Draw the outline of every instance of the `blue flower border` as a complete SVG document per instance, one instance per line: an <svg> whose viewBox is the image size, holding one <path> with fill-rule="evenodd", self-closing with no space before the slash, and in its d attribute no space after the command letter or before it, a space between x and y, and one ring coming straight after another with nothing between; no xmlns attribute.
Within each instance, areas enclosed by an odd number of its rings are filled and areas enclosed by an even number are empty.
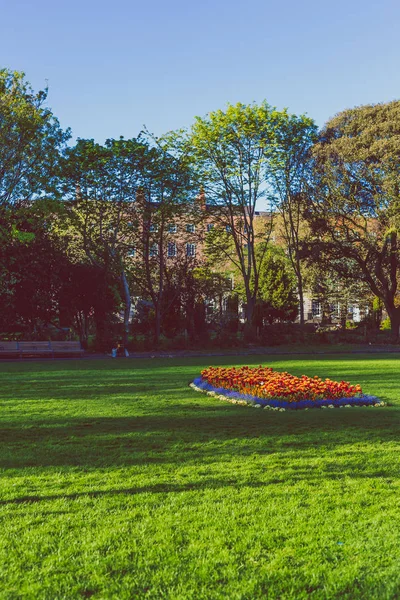
<svg viewBox="0 0 400 600"><path fill-rule="evenodd" d="M275 399L268 399L244 394L224 388L218 388L214 387L200 377L194 380L191 385L201 391L210 392L218 396L223 396L229 401L243 401L249 405L288 410L297 410L313 408L320 408L333 407L335 408L352 406L383 406L386 404L377 397L369 395L364 395L357 397L345 397L337 399L305 400L295 402L291 402Z"/></svg>

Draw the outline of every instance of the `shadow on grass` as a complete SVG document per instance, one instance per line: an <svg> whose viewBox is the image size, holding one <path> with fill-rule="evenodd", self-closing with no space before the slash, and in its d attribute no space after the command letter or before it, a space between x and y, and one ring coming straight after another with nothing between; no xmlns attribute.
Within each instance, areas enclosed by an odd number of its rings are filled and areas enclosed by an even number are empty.
<svg viewBox="0 0 400 600"><path fill-rule="evenodd" d="M197 482L189 482L185 484L177 484L163 483L122 489L100 490L90 490L76 493L59 495L35 496L23 496L18 498L6 500L0 500L0 505L19 504L29 503L32 504L45 501L64 500L75 500L81 498L96 498L106 496L115 496L124 495L129 496L148 493L155 494L179 493L202 490L208 490L224 488L231 486L235 487L235 481L210 479ZM246 487L259 488L283 482L280 478L266 482L249 482L241 484L240 488Z"/></svg>
<svg viewBox="0 0 400 600"><path fill-rule="evenodd" d="M376 442L378 449L380 443L397 442L399 438L400 413L394 408L359 408L328 411L315 410L292 413L275 413L244 407L239 408L222 404L215 406L192 407L186 415L181 406L169 407L168 414L128 417L44 419L29 426L22 427L16 426L15 421L8 424L3 421L0 431L0 467L9 468L63 466L100 467L174 463L217 462L223 456L243 456L296 452L303 453L320 449L325 451L334 450L341 446Z"/></svg>
<svg viewBox="0 0 400 600"><path fill-rule="evenodd" d="M240 476L223 478L202 478L184 483L176 483L166 482L140 486L105 490L89 490L65 494L39 495L26 495L15 498L0 500L0 506L27 504L35 504L50 501L64 500L94 499L103 497L124 496L135 496L143 494L175 494L202 491L206 493L213 490L229 490L230 492L245 493L249 489L262 489L271 486L276 487L276 493L281 493L278 486L282 485L286 494L287 487L301 482L309 487L316 487L327 481L346 482L363 479L378 480L382 483L389 485L398 479L398 475L393 475L389 467L385 470L364 472L362 465L357 471L352 464L347 466L336 466L335 472L325 471L314 472L308 468L299 468L294 471L282 470L279 477L266 473L263 479L259 478L247 479Z"/></svg>

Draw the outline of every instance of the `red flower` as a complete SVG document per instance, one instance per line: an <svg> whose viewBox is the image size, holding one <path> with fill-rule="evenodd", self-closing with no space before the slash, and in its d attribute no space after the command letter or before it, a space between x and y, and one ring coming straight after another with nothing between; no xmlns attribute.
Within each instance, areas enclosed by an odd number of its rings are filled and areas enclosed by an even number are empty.
<svg viewBox="0 0 400 600"><path fill-rule="evenodd" d="M329 379L322 380L317 376L311 378L304 375L296 377L285 372L281 373L273 371L271 367L263 367L251 368L246 366L238 368L209 367L201 372L202 378L213 386L236 391L240 393L256 396L263 398L276 399L282 398L290 402L296 402L308 399L314 400L319 399L333 399L345 397L352 397L362 394L361 385L352 385L346 381L336 382Z"/></svg>

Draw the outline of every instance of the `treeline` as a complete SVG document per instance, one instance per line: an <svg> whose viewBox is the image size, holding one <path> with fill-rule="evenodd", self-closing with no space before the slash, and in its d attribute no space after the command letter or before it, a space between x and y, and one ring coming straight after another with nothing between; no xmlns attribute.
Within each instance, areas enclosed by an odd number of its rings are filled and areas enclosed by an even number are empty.
<svg viewBox="0 0 400 600"><path fill-rule="evenodd" d="M119 336L127 346L133 338L157 345L161 336L201 343L211 336L235 338L240 327L248 341L260 336L268 343L266 324L298 320L305 324L304 299L306 292L320 298L324 320L330 320L334 303L344 327L350 303L368 304L377 326L383 307L391 319L393 337L399 337L400 311L398 299L399 249L398 239L400 179L400 102L360 107L339 113L319 131L311 117L276 110L267 104L235 105L195 120L191 130L171 132L157 139L146 130L133 139L111 138L103 144L81 139L69 146L71 131L64 131L47 105L47 90L34 92L22 74L0 70L0 331L3 338L79 337L86 345L93 338L98 349L109 349ZM244 310L243 327L238 316L241 305Z"/></svg>

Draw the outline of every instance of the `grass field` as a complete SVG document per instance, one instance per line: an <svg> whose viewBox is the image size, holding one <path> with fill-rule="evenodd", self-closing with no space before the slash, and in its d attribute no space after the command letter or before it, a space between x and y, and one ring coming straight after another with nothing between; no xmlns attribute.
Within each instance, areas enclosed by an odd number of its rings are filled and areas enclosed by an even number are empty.
<svg viewBox="0 0 400 600"><path fill-rule="evenodd" d="M297 375L308 374L361 383L365 392L379 396L390 404L384 408L360 408L290 412L274 412L227 404L192 391L187 385L209 361L205 358L150 360L58 361L0 364L0 598L47 600L91 598L124 600L137 598L204 599L247 599L356 598L379 599L400 598L400 384L398 355L349 355L345 356L291 357L212 358L212 364L269 364Z"/></svg>

